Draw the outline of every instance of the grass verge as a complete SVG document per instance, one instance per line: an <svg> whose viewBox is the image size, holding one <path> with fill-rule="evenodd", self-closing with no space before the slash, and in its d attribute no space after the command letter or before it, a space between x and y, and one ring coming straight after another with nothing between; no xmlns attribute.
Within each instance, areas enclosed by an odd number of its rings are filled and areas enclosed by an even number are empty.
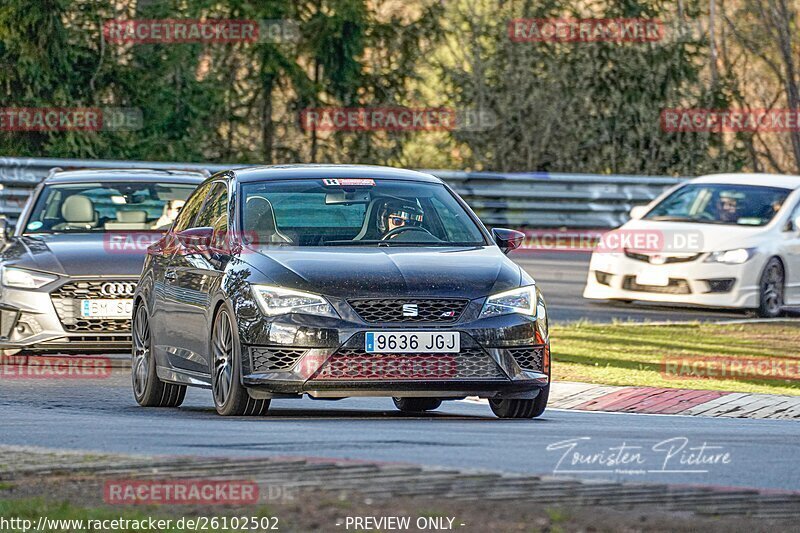
<svg viewBox="0 0 800 533"><path fill-rule="evenodd" d="M553 359L553 380L558 381L577 381L611 385L659 387L789 395L800 395L800 380L785 379L788 374L799 378L797 371L800 364L800 326L789 323L767 323L724 325L700 323L685 325L653 325L577 323L550 328ZM742 365L736 380L730 378L730 370L736 368L729 362L724 365L728 373L723 376L720 366L707 372L709 358L715 361L723 358ZM774 362L783 363L775 368ZM667 361L674 366L665 367ZM692 367L695 362L701 366Z"/></svg>

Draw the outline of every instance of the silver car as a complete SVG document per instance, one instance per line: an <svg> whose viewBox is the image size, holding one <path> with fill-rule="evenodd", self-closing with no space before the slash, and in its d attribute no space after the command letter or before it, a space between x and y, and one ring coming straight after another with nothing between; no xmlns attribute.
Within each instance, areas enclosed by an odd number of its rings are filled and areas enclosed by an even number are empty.
<svg viewBox="0 0 800 533"><path fill-rule="evenodd" d="M133 295L149 243L159 238L175 218L186 199L207 174L199 171L133 169L53 171L34 191L22 212L12 235L3 221L0 225L0 354L47 353L130 352L130 322Z"/></svg>

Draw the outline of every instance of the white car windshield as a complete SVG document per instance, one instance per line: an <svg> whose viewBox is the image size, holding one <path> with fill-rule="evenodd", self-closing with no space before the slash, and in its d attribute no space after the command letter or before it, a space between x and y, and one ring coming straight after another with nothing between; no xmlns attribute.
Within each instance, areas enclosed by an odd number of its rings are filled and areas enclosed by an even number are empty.
<svg viewBox="0 0 800 533"><path fill-rule="evenodd" d="M682 186L666 197L647 213L645 219L659 221L680 221L715 224L759 226L767 224L781 208L791 190L783 188L747 185L714 184L696 183Z"/></svg>

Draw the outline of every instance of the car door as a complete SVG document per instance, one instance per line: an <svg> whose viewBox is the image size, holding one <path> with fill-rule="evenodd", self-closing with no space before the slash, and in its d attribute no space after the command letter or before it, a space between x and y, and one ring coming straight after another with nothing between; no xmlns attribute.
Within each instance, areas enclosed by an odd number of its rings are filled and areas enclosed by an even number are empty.
<svg viewBox="0 0 800 533"><path fill-rule="evenodd" d="M181 320L174 333L177 345L182 349L176 352L176 366L189 371L205 373L209 370L207 342L209 335L209 317L212 293L216 290L223 272L223 263L220 258L219 247L216 242L210 247L186 246L181 244L173 255L169 268L175 302ZM228 225L227 214L228 197L227 182L222 180L212 183L204 204L191 227L196 228L213 227L216 239L225 239Z"/></svg>
<svg viewBox="0 0 800 533"><path fill-rule="evenodd" d="M192 226L203 205L211 184L204 184L199 187L188 199L165 237L161 253L154 257L153 270L154 290L151 314L151 329L155 352L159 360L173 367L181 367L177 363L185 358L179 339L182 309L176 296L175 275L172 265L174 255L180 252L180 244L175 235Z"/></svg>
<svg viewBox="0 0 800 533"><path fill-rule="evenodd" d="M785 256L787 260L785 278L785 303L789 305L800 305L800 228L797 223L800 216L800 201L798 201L790 216L786 230L787 232L787 238L784 242L785 250Z"/></svg>

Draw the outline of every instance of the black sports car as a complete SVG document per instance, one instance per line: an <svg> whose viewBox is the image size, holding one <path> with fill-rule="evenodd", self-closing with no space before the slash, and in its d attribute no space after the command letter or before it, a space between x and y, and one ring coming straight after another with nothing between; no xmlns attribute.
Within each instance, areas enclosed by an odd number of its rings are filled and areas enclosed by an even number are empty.
<svg viewBox="0 0 800 533"><path fill-rule="evenodd" d="M468 206L442 180L424 173L383 167L300 165L241 169L218 173L207 180L192 194L167 235L151 246L134 296L132 385L137 402L144 406L179 406L188 386L211 387L217 412L223 415L265 414L272 398L390 396L402 412L421 412L437 408L443 400L476 396L487 398L497 417L532 418L544 412L549 392L549 339L545 302L533 279L503 254L519 246L524 234L503 228L488 232Z"/></svg>

